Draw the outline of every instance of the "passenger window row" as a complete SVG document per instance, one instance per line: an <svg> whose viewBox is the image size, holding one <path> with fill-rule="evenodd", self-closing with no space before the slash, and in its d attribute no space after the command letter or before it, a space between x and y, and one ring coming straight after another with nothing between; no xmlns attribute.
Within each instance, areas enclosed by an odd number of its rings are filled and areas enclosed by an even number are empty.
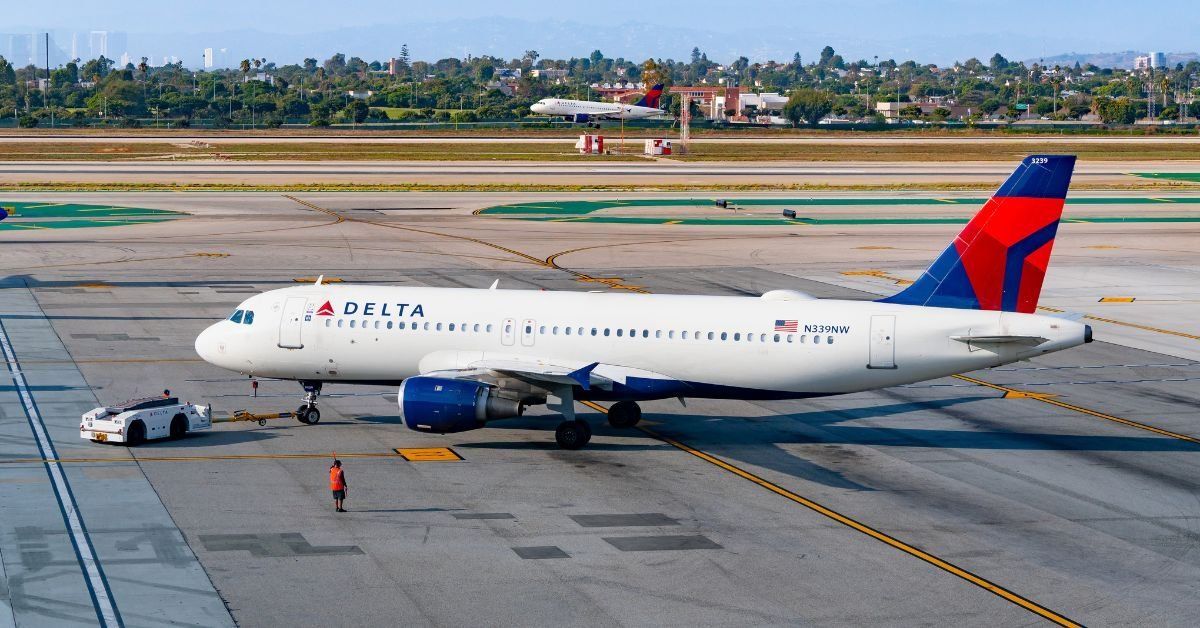
<svg viewBox="0 0 1200 628"><path fill-rule="evenodd" d="M809 335L779 334L704 331L631 329L619 328L606 328L564 327L543 325L538 328L541 335L560 335L569 336L573 334L581 336L585 335L633 339L680 340L694 340L772 343L796 343L805 344L809 342ZM812 344L833 344L834 340L833 336L812 335L811 340Z"/></svg>
<svg viewBox="0 0 1200 628"><path fill-rule="evenodd" d="M351 329L397 330L426 331L446 331L464 333L491 333L495 327L491 324L445 323L438 322L398 321L387 320L351 319L338 319L335 326L339 328L347 327ZM325 319L325 327L334 327L333 319Z"/></svg>
<svg viewBox="0 0 1200 628"><path fill-rule="evenodd" d="M611 337L633 339L677 340L759 343L789 343L808 344L810 340L809 334L780 334L675 330L662 330L558 326L541 325L538 329L539 335ZM465 333L492 333L493 324L389 321L374 320L338 319L335 324L337 328L347 327L353 329L386 329L460 332ZM834 344L834 335L812 335L811 344ZM325 327L335 326L333 319L326 319ZM526 334L532 334L532 326L526 325L524 329ZM512 327L506 327L505 333L512 334Z"/></svg>

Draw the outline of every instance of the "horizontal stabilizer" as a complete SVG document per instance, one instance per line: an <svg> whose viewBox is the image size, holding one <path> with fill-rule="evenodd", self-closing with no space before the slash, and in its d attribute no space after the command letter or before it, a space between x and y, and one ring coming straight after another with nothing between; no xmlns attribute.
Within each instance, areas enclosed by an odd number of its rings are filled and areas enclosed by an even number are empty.
<svg viewBox="0 0 1200 628"><path fill-rule="evenodd" d="M1013 335L957 335L951 337L952 340L970 344L1023 344L1033 346L1039 345L1049 340L1039 336Z"/></svg>
<svg viewBox="0 0 1200 628"><path fill-rule="evenodd" d="M1086 314L1082 312L1060 312L1048 314L1048 316L1069 321L1079 321L1085 318Z"/></svg>

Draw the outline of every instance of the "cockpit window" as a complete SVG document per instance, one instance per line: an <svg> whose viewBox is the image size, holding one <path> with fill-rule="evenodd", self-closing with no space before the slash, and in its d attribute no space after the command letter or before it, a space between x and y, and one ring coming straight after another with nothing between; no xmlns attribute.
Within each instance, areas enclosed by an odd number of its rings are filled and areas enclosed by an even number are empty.
<svg viewBox="0 0 1200 628"><path fill-rule="evenodd" d="M229 320L235 323L242 323L244 311L242 310L236 310L229 318Z"/></svg>
<svg viewBox="0 0 1200 628"><path fill-rule="evenodd" d="M247 325L252 324L254 319L254 311L246 310L243 319L242 323Z"/></svg>

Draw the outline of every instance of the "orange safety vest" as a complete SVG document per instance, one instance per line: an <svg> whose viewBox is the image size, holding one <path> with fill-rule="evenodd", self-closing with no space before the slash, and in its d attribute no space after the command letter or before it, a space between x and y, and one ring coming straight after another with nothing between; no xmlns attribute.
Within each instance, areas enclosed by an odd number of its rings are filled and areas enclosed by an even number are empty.
<svg viewBox="0 0 1200 628"><path fill-rule="evenodd" d="M345 488L344 477L342 469L337 467L332 467L330 470L330 490L344 490Z"/></svg>

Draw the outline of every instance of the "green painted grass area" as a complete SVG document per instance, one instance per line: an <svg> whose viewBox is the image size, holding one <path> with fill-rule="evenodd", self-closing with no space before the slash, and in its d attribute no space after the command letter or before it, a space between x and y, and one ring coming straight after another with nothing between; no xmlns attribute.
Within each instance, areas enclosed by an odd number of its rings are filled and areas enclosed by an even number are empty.
<svg viewBox="0 0 1200 628"><path fill-rule="evenodd" d="M12 202L0 201L0 207L10 215L0 222L0 230L10 231L19 230L58 229L116 226L150 223L173 219L185 214L168 210L89 204L37 202Z"/></svg>
<svg viewBox="0 0 1200 628"><path fill-rule="evenodd" d="M583 216L606 209L622 207L680 207L713 208L714 198L692 198L688 199L646 199L603 201L573 201L522 203L490 207L477 211L478 215L535 215L544 216L548 219L566 216ZM730 206L777 206L781 207L830 206L887 206L910 205L981 205L986 202L987 198L818 198L796 199L773 198L761 199L728 199ZM1200 196L1194 197L1084 197L1067 199L1067 205L1158 204L1167 203L1200 204Z"/></svg>
<svg viewBox="0 0 1200 628"><path fill-rule="evenodd" d="M1196 183L1200 183L1200 173L1193 172L1183 173L1169 173L1147 172L1130 173L1141 178L1160 179Z"/></svg>

